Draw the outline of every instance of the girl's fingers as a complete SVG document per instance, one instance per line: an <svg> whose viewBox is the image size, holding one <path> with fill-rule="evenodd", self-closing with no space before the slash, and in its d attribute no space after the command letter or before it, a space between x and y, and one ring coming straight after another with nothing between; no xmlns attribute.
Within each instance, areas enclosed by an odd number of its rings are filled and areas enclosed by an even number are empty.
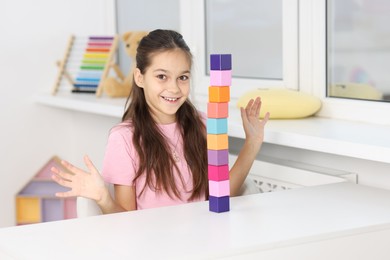
<svg viewBox="0 0 390 260"><path fill-rule="evenodd" d="M96 168L90 159L89 156L85 155L84 158L84 162L91 173L96 173L98 172Z"/></svg>
<svg viewBox="0 0 390 260"><path fill-rule="evenodd" d="M251 112L253 112L258 108L259 100L260 100L259 97L256 97L253 103L251 108Z"/></svg>
<svg viewBox="0 0 390 260"><path fill-rule="evenodd" d="M70 191L64 192L59 192L55 193L55 196L62 198L73 197L76 195L74 194L73 193L71 189Z"/></svg>
<svg viewBox="0 0 390 260"><path fill-rule="evenodd" d="M253 110L254 108L254 116L258 119L259 117L261 105L262 103L260 97L257 97L255 103Z"/></svg>
<svg viewBox="0 0 390 260"><path fill-rule="evenodd" d="M52 179L57 183L60 185L65 187L72 188L72 182L68 180L62 179L64 178L57 176L55 173L53 176L52 174Z"/></svg>
<svg viewBox="0 0 390 260"><path fill-rule="evenodd" d="M251 98L250 100L247 104L245 108L245 110L249 110L252 106L252 105L254 102L253 98L252 100Z"/></svg>
<svg viewBox="0 0 390 260"><path fill-rule="evenodd" d="M256 97L256 99L250 99L250 100L247 104L245 108L245 112L247 113L247 116L253 116L258 117L261 105L261 101L260 97Z"/></svg>
<svg viewBox="0 0 390 260"><path fill-rule="evenodd" d="M270 115L270 114L271 113L267 112L264 117L262 121L262 124L265 125L269 119Z"/></svg>
<svg viewBox="0 0 390 260"><path fill-rule="evenodd" d="M241 117L244 125L248 122L247 113L246 115L246 110L242 107L240 107Z"/></svg>
<svg viewBox="0 0 390 260"><path fill-rule="evenodd" d="M55 167L52 167L51 170L56 176L68 181L71 181L73 176L73 174L66 172L63 171Z"/></svg>
<svg viewBox="0 0 390 260"><path fill-rule="evenodd" d="M83 170L79 168L78 168L70 163L66 161L61 161L61 164L68 170L72 173L74 174L78 174L83 173Z"/></svg>

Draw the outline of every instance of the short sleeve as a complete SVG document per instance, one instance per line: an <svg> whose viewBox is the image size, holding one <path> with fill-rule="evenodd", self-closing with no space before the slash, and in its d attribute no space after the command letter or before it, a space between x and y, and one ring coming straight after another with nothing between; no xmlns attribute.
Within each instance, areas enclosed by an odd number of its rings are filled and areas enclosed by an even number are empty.
<svg viewBox="0 0 390 260"><path fill-rule="evenodd" d="M205 112L199 111L198 110L201 119L204 124L206 125L207 119L207 114Z"/></svg>
<svg viewBox="0 0 390 260"><path fill-rule="evenodd" d="M132 134L128 127L122 126L117 126L111 130L108 140L104 157L102 171L102 175L104 180L109 183L129 186L133 186L133 181L135 174L134 148L132 145Z"/></svg>

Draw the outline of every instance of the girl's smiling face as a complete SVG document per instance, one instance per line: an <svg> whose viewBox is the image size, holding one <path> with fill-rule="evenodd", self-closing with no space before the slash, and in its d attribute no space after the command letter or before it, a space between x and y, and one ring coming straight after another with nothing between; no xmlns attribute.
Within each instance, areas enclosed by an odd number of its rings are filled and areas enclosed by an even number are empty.
<svg viewBox="0 0 390 260"><path fill-rule="evenodd" d="M134 76L136 83L139 87L143 88L146 101L149 107L151 113L157 123L164 124L169 124L176 121L176 112L188 97L190 90L190 61L186 53L179 49L173 49L175 50L161 52L151 55L151 65L147 67L143 75L138 68L135 69Z"/></svg>

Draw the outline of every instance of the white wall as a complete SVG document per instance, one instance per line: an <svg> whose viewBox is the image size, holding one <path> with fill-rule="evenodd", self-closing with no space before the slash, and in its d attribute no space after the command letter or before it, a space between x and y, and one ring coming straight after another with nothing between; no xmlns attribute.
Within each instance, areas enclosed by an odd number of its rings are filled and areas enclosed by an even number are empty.
<svg viewBox="0 0 390 260"><path fill-rule="evenodd" d="M33 95L40 91L50 91L54 82L57 71L55 65L55 61L62 58L68 37L72 33L81 35L102 34L113 33L113 27L107 19L112 19L113 15L109 15L111 1L103 0L70 0L62 1L40 0L2 0L0 4L0 73L1 77L0 112L1 123L0 134L0 161L1 165L0 178L0 201L1 205L0 222L0 227L15 225L15 215L14 196L51 156L56 155L82 166L82 156L89 153L98 167L100 167L109 128L116 123L118 119L104 117L50 108L35 104L33 100Z"/></svg>

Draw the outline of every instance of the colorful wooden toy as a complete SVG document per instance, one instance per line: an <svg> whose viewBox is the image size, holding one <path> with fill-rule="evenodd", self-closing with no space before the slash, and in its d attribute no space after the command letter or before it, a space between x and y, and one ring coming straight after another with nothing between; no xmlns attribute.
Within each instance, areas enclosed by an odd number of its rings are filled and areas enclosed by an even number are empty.
<svg viewBox="0 0 390 260"><path fill-rule="evenodd" d="M118 36L102 36L76 37L72 35L69 39L65 54L63 59L57 63L59 70L52 92L53 95L56 94L61 86L71 86L70 90L76 93L80 92L87 93L95 93L99 97L102 93L102 88L101 86L102 80L108 76L110 64L114 61L115 55L118 45Z"/></svg>
<svg viewBox="0 0 390 260"><path fill-rule="evenodd" d="M209 210L218 213L225 212L230 210L230 190L229 169L228 160L229 156L228 149L228 103L230 99L231 71L231 54L212 54L210 57L210 78L208 111L207 128L208 169L209 189Z"/></svg>
<svg viewBox="0 0 390 260"><path fill-rule="evenodd" d="M230 87L228 86L210 86L209 89L209 102L220 103L226 103L230 101Z"/></svg>
<svg viewBox="0 0 390 260"><path fill-rule="evenodd" d="M230 86L231 84L231 71L229 70L225 70L227 71L210 71L210 85L215 86Z"/></svg>
<svg viewBox="0 0 390 260"><path fill-rule="evenodd" d="M213 212L219 213L226 212L230 210L230 196L219 197L209 196L209 210Z"/></svg>
<svg viewBox="0 0 390 260"><path fill-rule="evenodd" d="M209 180L209 188L210 192L209 195L212 196L217 197L230 196L230 183L229 179L227 180L221 180L217 181Z"/></svg>
<svg viewBox="0 0 390 260"><path fill-rule="evenodd" d="M208 118L227 118L228 116L228 103L226 102L220 103L216 103L212 102L214 103L208 103L208 107L207 112Z"/></svg>
<svg viewBox="0 0 390 260"><path fill-rule="evenodd" d="M216 166L217 165L210 165L209 163L208 168L208 179L214 181L219 181L228 180L229 178L229 168L228 164Z"/></svg>
<svg viewBox="0 0 390 260"><path fill-rule="evenodd" d="M228 163L228 150L213 150L209 149L208 152L208 164L212 166L227 165Z"/></svg>
<svg viewBox="0 0 390 260"><path fill-rule="evenodd" d="M226 134L228 130L227 118L208 118L207 121L207 125L208 133L211 134Z"/></svg>
<svg viewBox="0 0 390 260"><path fill-rule="evenodd" d="M36 174L17 194L15 199L16 207L16 224L19 225L53 221L74 218L76 217L76 198L69 198L63 199L55 197L55 193L58 192L66 191L67 189L54 182L51 178L52 173L50 169L54 166L65 170L60 163L61 159L54 155Z"/></svg>
<svg viewBox="0 0 390 260"><path fill-rule="evenodd" d="M231 54L211 54L210 57L210 70L214 71L215 70L231 70L232 68L232 59Z"/></svg>
<svg viewBox="0 0 390 260"><path fill-rule="evenodd" d="M207 149L216 150L223 150L228 149L228 134L207 134Z"/></svg>

